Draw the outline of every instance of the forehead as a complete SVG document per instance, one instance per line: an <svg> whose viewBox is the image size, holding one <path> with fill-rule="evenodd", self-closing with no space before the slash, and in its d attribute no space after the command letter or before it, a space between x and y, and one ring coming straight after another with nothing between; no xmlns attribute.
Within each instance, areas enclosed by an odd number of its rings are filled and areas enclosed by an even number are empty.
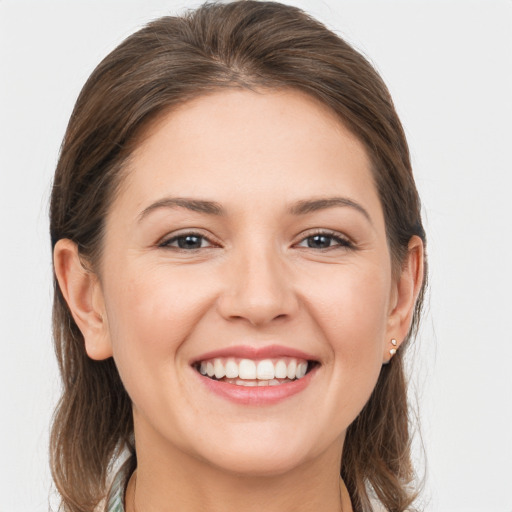
<svg viewBox="0 0 512 512"><path fill-rule="evenodd" d="M371 164L363 145L325 105L305 94L294 90L263 91L257 92L235 89L231 89L199 97L160 117L147 130L131 156L126 178L121 190L124 201L139 209L148 201L154 201L158 195L197 197L230 203L235 201L264 205L270 201L284 203L299 200L306 196L322 196L342 193L369 202L378 201L370 168Z"/></svg>

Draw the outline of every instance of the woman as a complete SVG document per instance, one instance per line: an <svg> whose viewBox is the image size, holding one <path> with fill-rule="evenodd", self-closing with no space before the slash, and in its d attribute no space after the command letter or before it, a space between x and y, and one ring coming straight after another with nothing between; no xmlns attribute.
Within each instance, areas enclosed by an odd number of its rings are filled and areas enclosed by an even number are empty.
<svg viewBox="0 0 512 512"><path fill-rule="evenodd" d="M206 5L183 17L158 19L130 37L102 61L83 88L68 126L56 172L51 207L51 230L56 278L54 312L55 339L64 385L52 432L52 470L65 510L187 511L204 510L285 510L376 511L375 498L389 511L407 510L414 500L403 355L419 317L424 287L425 237L404 134L386 87L365 59L334 34L296 8L270 2L241 1L223 5Z"/></svg>

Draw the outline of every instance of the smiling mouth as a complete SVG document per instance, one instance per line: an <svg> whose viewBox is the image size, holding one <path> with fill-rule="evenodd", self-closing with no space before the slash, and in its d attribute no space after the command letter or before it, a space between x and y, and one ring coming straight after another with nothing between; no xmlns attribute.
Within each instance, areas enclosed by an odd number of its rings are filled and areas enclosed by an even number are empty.
<svg viewBox="0 0 512 512"><path fill-rule="evenodd" d="M253 359L216 357L212 359L199 361L193 365L194 369L206 378L239 386L254 387L277 386L296 381L301 379L320 363L314 361L291 357L283 357L271 359Z"/></svg>

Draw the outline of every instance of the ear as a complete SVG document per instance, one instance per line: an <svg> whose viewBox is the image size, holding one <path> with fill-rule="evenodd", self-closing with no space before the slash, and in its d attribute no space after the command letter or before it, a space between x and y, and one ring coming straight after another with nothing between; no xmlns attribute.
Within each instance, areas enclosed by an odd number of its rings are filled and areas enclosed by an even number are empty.
<svg viewBox="0 0 512 512"><path fill-rule="evenodd" d="M397 349L404 340L408 333L411 326L415 306L424 278L424 250L422 240L417 236L413 236L409 242L407 254L402 266L400 275L394 286L390 315L389 313L388 324L387 338L384 348L383 359L383 363L388 363L394 352L390 353L390 350Z"/></svg>
<svg viewBox="0 0 512 512"><path fill-rule="evenodd" d="M89 357L96 360L106 359L112 356L112 351L102 290L99 280L95 273L85 268L79 255L77 245L69 239L60 239L54 247L54 267L59 286L74 319L84 338L86 351Z"/></svg>

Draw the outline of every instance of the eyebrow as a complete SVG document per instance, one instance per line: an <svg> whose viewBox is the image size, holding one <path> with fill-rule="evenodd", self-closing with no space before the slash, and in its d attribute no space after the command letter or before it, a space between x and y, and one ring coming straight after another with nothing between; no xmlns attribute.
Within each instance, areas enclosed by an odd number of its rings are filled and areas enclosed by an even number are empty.
<svg viewBox="0 0 512 512"><path fill-rule="evenodd" d="M218 203L213 201L176 197L170 197L161 199L151 204L140 213L137 220L140 222L153 211L162 208L184 208L196 212L219 216L225 215L225 209ZM336 207L349 207L359 211L372 225L372 220L367 210L358 203L348 198L342 197L331 197L308 200L302 200L292 204L288 210L292 215L304 215L313 212Z"/></svg>
<svg viewBox="0 0 512 512"><path fill-rule="evenodd" d="M143 220L148 214L155 210L162 208L184 208L193 211L213 215L224 215L225 211L219 203L205 200L184 198L164 198L153 203L141 212L138 217L139 222Z"/></svg>
<svg viewBox="0 0 512 512"><path fill-rule="evenodd" d="M322 198L310 200L299 201L290 207L290 212L295 215L302 215L317 211L335 207L349 207L354 209L363 214L366 219L372 224L371 218L367 210L358 203L348 198L342 197L331 197L327 198Z"/></svg>

